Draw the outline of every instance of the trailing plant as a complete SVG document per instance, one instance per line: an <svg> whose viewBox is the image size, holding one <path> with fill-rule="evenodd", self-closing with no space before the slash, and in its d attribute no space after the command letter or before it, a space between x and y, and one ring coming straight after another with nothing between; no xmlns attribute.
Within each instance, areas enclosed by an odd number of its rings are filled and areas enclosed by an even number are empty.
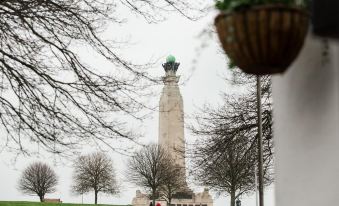
<svg viewBox="0 0 339 206"><path fill-rule="evenodd" d="M292 6L297 6L306 7L308 3L307 4L308 0L216 0L216 5L215 3L216 8L222 11L229 12L243 9L258 5L271 4L282 4Z"/></svg>

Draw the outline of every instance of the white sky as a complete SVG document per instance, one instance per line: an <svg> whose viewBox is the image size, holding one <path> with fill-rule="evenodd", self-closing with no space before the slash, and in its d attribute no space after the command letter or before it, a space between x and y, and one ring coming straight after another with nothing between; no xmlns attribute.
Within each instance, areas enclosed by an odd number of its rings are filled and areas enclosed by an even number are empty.
<svg viewBox="0 0 339 206"><path fill-rule="evenodd" d="M181 93L183 97L185 114L187 117L192 114L196 109L206 103L218 104L221 100L219 94L224 91L233 90L221 77L227 73L225 57L220 51L215 37L208 38L206 43L204 38L198 38L199 34L210 25L213 24L214 12L198 21L190 21L178 15L171 15L167 21L156 24L148 24L142 19L132 18L125 24L119 27L110 28L105 34L109 38L111 33L114 37L121 35L121 39L130 39L133 43L123 51L124 55L137 62L146 62L150 59L155 59L162 58L157 67L149 70L156 75L161 77L164 73L160 63L164 62L167 55L173 54L181 64L177 73L181 76L181 80L188 80L181 86ZM14 155L3 151L0 155L0 200L8 200L37 201L38 197L32 197L22 194L16 189L18 180L22 170L30 163L36 160L50 162L50 165L54 167L59 177L58 192L46 196L53 198L61 198L63 202L68 202L81 203L81 197L77 196L72 196L70 190L72 170L71 166L71 162L66 161L62 164L54 165L52 156L27 158L20 157L14 161ZM110 152L110 156L114 161L118 176L123 186L123 190L119 197L110 197L103 195L99 195L99 203L116 204L130 204L138 188L130 184L123 179L126 157ZM145 137L140 140L144 142L156 142L158 137L158 116L157 112L153 112L150 118L143 123ZM229 205L229 199L224 197L218 197L213 194L214 202L214 206L224 206ZM274 206L273 195L273 189L272 187L266 191L266 205ZM242 206L255 206L255 196L243 197L242 202ZM161 88L159 85L156 95L149 99L150 105L155 105L159 101ZM92 193L84 196L84 203L92 203L94 198ZM185 133L187 141L194 141L194 137L186 129ZM96 59L90 59L91 63L100 64ZM201 188L196 189L192 184L192 188L197 192L201 192ZM204 42L209 46L201 49ZM131 127L136 127L141 128L141 125L131 125ZM87 153L92 149L86 149L83 153ZM188 117L185 122L190 121ZM106 65L97 65L99 67Z"/></svg>

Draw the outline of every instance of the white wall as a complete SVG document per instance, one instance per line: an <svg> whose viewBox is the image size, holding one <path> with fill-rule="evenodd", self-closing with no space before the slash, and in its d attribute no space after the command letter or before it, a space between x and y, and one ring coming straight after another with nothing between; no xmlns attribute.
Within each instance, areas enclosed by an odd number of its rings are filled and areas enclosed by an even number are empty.
<svg viewBox="0 0 339 206"><path fill-rule="evenodd" d="M339 44L333 41L329 41L329 54L327 58L322 57L324 45L322 40L309 36L299 57L289 70L282 76L273 77L274 120L274 125L276 152L276 206L334 206L339 205Z"/></svg>

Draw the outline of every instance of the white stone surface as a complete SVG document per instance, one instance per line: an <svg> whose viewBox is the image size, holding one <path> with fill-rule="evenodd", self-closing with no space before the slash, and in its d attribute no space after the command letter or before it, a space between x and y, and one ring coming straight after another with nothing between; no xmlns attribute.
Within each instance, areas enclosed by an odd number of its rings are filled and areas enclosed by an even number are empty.
<svg viewBox="0 0 339 206"><path fill-rule="evenodd" d="M136 196L133 198L132 203L133 206L149 206L150 201L147 195L140 192L142 191L138 190L136 192Z"/></svg>
<svg viewBox="0 0 339 206"><path fill-rule="evenodd" d="M208 189L204 189L204 191L200 193L194 194L192 199L172 199L171 204L173 206L213 206L213 200L210 194ZM136 192L136 197L133 198L132 205L135 206L149 206L149 205L151 201L147 196L148 195L141 193L138 189ZM156 200L155 204L159 203L163 206L167 206L167 202L163 200Z"/></svg>
<svg viewBox="0 0 339 206"><path fill-rule="evenodd" d="M301 54L292 67L282 76L274 76L273 81L274 123L274 133L276 153L276 206L320 206L318 205L330 206L339 205L339 163L338 159L339 155L339 44L333 41L329 41L329 54L325 57L322 55L324 51L324 44L322 40L309 35Z"/></svg>
<svg viewBox="0 0 339 206"><path fill-rule="evenodd" d="M184 130L184 123L183 102L178 85L179 77L174 75L163 76L164 85L159 103L159 139L158 143L168 149L172 156L180 167L185 168L185 161L183 155L180 151L184 151L185 147Z"/></svg>
<svg viewBox="0 0 339 206"><path fill-rule="evenodd" d="M168 70L163 78L164 85L160 99L159 104L159 131L158 144L166 148L173 158L174 158L175 162L182 170L180 175L182 176L182 181L186 182L186 177L185 162L184 155L185 149L184 126L184 115L183 100L179 89L178 82L180 78L173 70ZM189 189L186 183L184 190L188 191Z"/></svg>
<svg viewBox="0 0 339 206"><path fill-rule="evenodd" d="M195 202L207 205L208 206L213 206L213 201L212 197L209 193L209 190L205 188L203 192L201 193L197 193L195 196Z"/></svg>

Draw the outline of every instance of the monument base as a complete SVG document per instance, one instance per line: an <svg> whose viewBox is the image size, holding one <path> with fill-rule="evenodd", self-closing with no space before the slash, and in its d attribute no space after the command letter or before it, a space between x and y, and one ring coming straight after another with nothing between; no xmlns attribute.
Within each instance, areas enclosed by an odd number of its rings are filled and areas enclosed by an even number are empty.
<svg viewBox="0 0 339 206"><path fill-rule="evenodd" d="M213 200L210 194L208 189L203 189L205 190L201 193L196 193L196 194L191 191L179 192L174 195L170 206L213 206ZM140 190L136 190L136 197L133 198L132 203L133 206L149 206L151 201L147 195L140 192ZM166 201L162 199L157 199L156 202L156 206L158 202L159 203L163 206L167 206L167 201Z"/></svg>

